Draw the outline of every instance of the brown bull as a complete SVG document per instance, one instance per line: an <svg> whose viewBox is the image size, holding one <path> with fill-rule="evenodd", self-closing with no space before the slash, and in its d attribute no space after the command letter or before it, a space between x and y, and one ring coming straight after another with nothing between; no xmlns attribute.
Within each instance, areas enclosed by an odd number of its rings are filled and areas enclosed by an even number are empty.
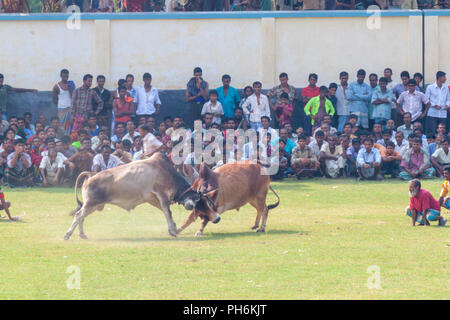
<svg viewBox="0 0 450 320"><path fill-rule="evenodd" d="M171 214L170 205L175 202L183 205L186 210L192 210L200 200L200 195L192 189L190 185L172 166L167 158L160 152L147 159L133 162L103 171L96 174L87 171L78 176L75 187L76 199L79 207L70 214L75 215L72 225L66 233L64 240L68 240L78 225L80 238L87 238L83 229L83 224L85 217L97 210L101 211L108 202L129 211L143 203L149 203L164 212L168 225L170 235L176 236L176 227ZM77 189L80 181L86 177L90 177L83 182L82 193L84 204L78 199Z"/></svg>
<svg viewBox="0 0 450 320"><path fill-rule="evenodd" d="M253 230L258 229L257 232L264 232L266 226L268 215L268 211L278 206L280 202L280 198L270 185L270 176L266 173L265 168L258 164L251 162L227 164L213 171L203 162L200 168L198 178L193 185L193 189L203 195L202 200L198 202L195 208L188 217L184 224L177 231L178 234L182 231L200 216L202 220L202 225L196 236L202 235L204 229L209 221L218 222L216 214L221 214L226 211L235 209L238 210L243 206L248 203L257 210L257 214L255 222L251 229ZM277 203L267 206L266 199L269 189L275 194L278 199ZM259 225L262 217L262 225Z"/></svg>

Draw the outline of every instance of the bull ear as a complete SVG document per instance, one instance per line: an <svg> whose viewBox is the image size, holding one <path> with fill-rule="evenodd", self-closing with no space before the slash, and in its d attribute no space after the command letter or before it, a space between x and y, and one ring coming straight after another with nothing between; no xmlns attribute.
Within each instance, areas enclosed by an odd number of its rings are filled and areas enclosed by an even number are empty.
<svg viewBox="0 0 450 320"><path fill-rule="evenodd" d="M206 196L210 198L210 199L214 199L218 192L218 189L214 189L216 190L211 191L206 194Z"/></svg>
<svg viewBox="0 0 450 320"><path fill-rule="evenodd" d="M208 180L212 173L212 171L208 166L205 161L203 161L200 166L199 171L199 178L204 178L202 179Z"/></svg>

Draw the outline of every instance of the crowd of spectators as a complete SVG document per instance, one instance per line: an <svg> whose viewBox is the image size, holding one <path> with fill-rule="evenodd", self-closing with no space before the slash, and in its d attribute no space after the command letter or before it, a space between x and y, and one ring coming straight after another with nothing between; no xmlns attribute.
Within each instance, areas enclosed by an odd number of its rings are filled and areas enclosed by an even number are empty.
<svg viewBox="0 0 450 320"><path fill-rule="evenodd" d="M162 105L157 88L153 86L151 73L144 73L141 86L136 86L132 73L119 80L114 91L104 88L106 78L100 74L96 78L96 86L92 89L93 75L84 75L82 86L76 87L66 69L60 70L61 79L53 86L53 99L58 114L48 119L42 114L15 115L14 111L6 109L7 96L11 92L37 91L32 89L15 88L4 83L4 76L0 74L0 166L5 183L13 187L21 186L73 184L79 173L86 171L98 172L119 165L146 158L157 152L164 152L172 162L172 150L181 140L178 129L185 128L187 137L192 137L201 127L201 145L204 150L215 140L204 133L209 129L217 129L216 134L223 138L235 130L255 130L259 142L245 141L242 152L238 153L236 137L233 150L225 152L210 167L218 167L228 162L250 159L253 155L262 165L279 164L278 171L271 176L275 181L290 177L301 179L311 177L370 179L380 180L388 177L404 179L442 177L446 166L450 164L448 128L449 124L450 96L444 71L436 72L436 83L424 85L422 75L416 72L411 78L408 71L401 72L401 83L392 80L393 71L386 67L382 76L371 73L366 84L366 72L362 69L355 72L356 80L349 82L349 72L341 72L336 83L318 86L318 75L313 73L308 76L308 85L301 89L301 94L290 84L286 72L279 75L280 84L263 93L261 82L257 81L243 89L243 96L231 84L231 77L223 74L221 86L212 90L204 78L202 68L196 67L186 87L186 116L174 115L165 117L160 123L156 121ZM191 182L195 179L199 165L194 156L194 139L189 138L182 141L192 146L192 153L185 155L181 164L173 163L177 170Z"/></svg>
<svg viewBox="0 0 450 320"><path fill-rule="evenodd" d="M42 0L42 12L59 12L66 11L69 6L75 5L79 7L81 12L164 12L201 11L256 11L263 10L267 11L284 10L365 10L371 6L379 6L377 7L384 10L393 9L446 9L450 8L450 0ZM29 3L25 0L0 0L0 12L13 13L29 12L30 8Z"/></svg>

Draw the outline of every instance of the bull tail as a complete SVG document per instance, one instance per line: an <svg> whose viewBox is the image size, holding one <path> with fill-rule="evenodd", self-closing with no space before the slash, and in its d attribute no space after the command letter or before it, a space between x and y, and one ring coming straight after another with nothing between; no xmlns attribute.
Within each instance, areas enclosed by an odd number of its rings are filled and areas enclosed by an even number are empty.
<svg viewBox="0 0 450 320"><path fill-rule="evenodd" d="M81 209L82 205L83 207L83 202L79 199L78 194L78 189L81 179L84 179L82 178L86 177L90 178L94 173L85 171L80 174L79 175L76 180L75 185L75 192L77 204L77 208L70 212L69 215L72 216Z"/></svg>
<svg viewBox="0 0 450 320"><path fill-rule="evenodd" d="M276 203L269 205L268 206L268 210L270 210L276 208L280 203L280 198L279 196L269 184L269 189L274 193L277 198L278 199Z"/></svg>

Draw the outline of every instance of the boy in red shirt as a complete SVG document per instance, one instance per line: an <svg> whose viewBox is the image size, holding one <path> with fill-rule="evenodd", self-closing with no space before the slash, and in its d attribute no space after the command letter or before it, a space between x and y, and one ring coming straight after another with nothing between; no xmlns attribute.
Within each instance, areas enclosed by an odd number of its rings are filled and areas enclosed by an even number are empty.
<svg viewBox="0 0 450 320"><path fill-rule="evenodd" d="M5 200L5 197L3 191L0 186L0 211L4 209L6 213L9 219L9 220L16 221L18 220L18 218L10 216L9 208L11 204L10 202Z"/></svg>

